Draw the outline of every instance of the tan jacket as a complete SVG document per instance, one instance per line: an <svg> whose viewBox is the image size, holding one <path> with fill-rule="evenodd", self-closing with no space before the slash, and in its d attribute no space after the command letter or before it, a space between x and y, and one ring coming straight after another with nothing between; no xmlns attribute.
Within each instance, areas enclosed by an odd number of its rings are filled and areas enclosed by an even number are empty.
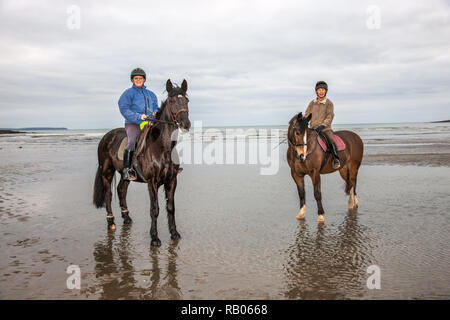
<svg viewBox="0 0 450 320"><path fill-rule="evenodd" d="M310 102L305 112L304 118L305 117L312 113L312 117L309 125L313 128L315 128L321 125L325 126L325 130L331 129L331 124L334 117L334 106L332 102L327 97L324 101L320 102L315 99Z"/></svg>

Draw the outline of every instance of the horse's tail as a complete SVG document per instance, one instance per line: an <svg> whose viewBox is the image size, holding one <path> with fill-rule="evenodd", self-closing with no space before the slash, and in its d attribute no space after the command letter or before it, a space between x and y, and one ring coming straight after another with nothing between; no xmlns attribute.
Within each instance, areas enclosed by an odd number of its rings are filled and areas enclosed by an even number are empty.
<svg viewBox="0 0 450 320"><path fill-rule="evenodd" d="M96 173L94 185L93 200L93 204L98 208L100 208L104 206L105 202L105 190L102 178L102 169L100 165L99 165Z"/></svg>

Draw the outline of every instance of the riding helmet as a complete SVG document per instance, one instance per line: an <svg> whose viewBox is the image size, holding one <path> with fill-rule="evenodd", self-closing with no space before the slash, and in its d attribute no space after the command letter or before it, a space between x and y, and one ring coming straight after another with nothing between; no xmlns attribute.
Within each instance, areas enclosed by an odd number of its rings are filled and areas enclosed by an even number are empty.
<svg viewBox="0 0 450 320"><path fill-rule="evenodd" d="M130 77L132 81L135 76L140 76L144 77L145 80L146 78L146 74L144 70L140 68L134 68L136 69L132 70Z"/></svg>
<svg viewBox="0 0 450 320"><path fill-rule="evenodd" d="M316 83L315 90L316 91L320 88L322 88L326 90L327 92L328 90L328 86L326 82L324 81L319 81Z"/></svg>

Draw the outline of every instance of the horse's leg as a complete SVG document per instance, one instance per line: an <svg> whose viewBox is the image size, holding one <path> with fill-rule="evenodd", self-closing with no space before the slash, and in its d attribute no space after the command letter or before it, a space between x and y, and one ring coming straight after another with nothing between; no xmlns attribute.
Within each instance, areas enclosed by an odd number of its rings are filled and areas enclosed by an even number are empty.
<svg viewBox="0 0 450 320"><path fill-rule="evenodd" d="M318 169L315 169L310 176L312 180L314 189L314 196L317 202L318 212L318 220L316 220L320 223L324 223L324 212L321 199L321 182L320 173Z"/></svg>
<svg viewBox="0 0 450 320"><path fill-rule="evenodd" d="M353 208L354 199L352 195L352 187L350 179L350 175L349 162L347 162L346 165L339 169L339 172L343 180L346 182L345 191L346 194L349 195L348 208L350 210L354 209Z"/></svg>
<svg viewBox="0 0 450 320"><path fill-rule="evenodd" d="M158 239L157 226L157 219L159 214L158 195L158 189L157 185L151 182L149 184L148 182L148 187L150 198L151 205L150 209L151 221L151 227L150 231L151 241L151 246L160 246L161 242L159 238Z"/></svg>
<svg viewBox="0 0 450 320"><path fill-rule="evenodd" d="M132 220L129 215L129 211L127 207L126 197L127 193L127 191L130 181L128 180L124 180L122 176L117 187L117 189L119 197L120 206L121 210L121 214L124 221L124 224L129 224L133 221Z"/></svg>
<svg viewBox="0 0 450 320"><path fill-rule="evenodd" d="M359 167L353 162L349 161L344 167L339 170L341 177L345 180L346 184L345 192L349 195L348 208L350 210L352 210L358 207L358 201L356 197L356 179Z"/></svg>
<svg viewBox="0 0 450 320"><path fill-rule="evenodd" d="M165 189L166 199L166 205L168 217L169 230L171 235L171 238L174 240L181 238L180 234L178 233L176 229L175 216L175 212L174 197L177 184L177 179L176 177L164 185Z"/></svg>
<svg viewBox="0 0 450 320"><path fill-rule="evenodd" d="M305 196L304 179L304 175L297 175L292 169L291 171L291 175L296 183L299 197L300 201L300 210L297 216L295 217L299 220L301 220L305 218L306 211Z"/></svg>
<svg viewBox="0 0 450 320"><path fill-rule="evenodd" d="M115 171L114 167L113 167L109 165L109 161L105 161L104 166L103 164L102 179L103 183L105 192L105 200L107 215L107 220L108 228L111 230L115 230L116 228L114 221L114 217L111 204L112 198L111 185L112 181Z"/></svg>
<svg viewBox="0 0 450 320"><path fill-rule="evenodd" d="M358 175L359 166L356 162L351 162L349 167L350 167L349 171L351 187L350 194L350 198L352 202L352 209L354 209L358 208L358 200L356 194L357 175ZM349 202L349 209L350 207L350 200Z"/></svg>

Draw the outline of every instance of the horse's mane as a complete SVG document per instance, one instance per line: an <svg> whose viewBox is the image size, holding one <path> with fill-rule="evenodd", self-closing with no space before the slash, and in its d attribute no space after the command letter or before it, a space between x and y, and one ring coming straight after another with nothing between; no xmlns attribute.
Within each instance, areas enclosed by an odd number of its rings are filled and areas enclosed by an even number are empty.
<svg viewBox="0 0 450 320"><path fill-rule="evenodd" d="M184 96L187 96L186 92L183 91L178 85L174 84L174 86L172 90L168 93L168 97L172 97L180 94ZM167 98L162 102L161 106L156 114L156 119L160 119L163 112L167 104Z"/></svg>

